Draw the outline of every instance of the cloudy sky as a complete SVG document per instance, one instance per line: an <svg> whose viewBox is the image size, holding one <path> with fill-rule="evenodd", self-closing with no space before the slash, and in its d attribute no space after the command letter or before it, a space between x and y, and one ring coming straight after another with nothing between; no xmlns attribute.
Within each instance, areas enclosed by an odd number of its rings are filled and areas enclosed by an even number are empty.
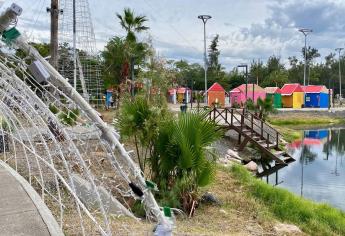
<svg viewBox="0 0 345 236"><path fill-rule="evenodd" d="M138 14L146 15L149 20L147 24L150 28L147 34L140 35L142 39L152 38L155 47L160 55L172 59L186 59L192 62L202 62L203 50L203 26L201 21L196 17L200 14L208 14L213 17L207 24L207 36L208 44L216 34L220 34L221 63L230 69L240 63L248 63L252 60L266 60L272 54L280 56L285 63L288 57L295 55L302 58L300 51L304 43L304 37L296 30L301 27L312 28L314 32L308 38L308 44L319 49L322 57L318 61L338 47L343 47L345 42L345 23L344 19L345 5L345 0L249 0L243 1L231 0L100 0L89 0L90 7L97 41L97 46L101 51L108 39L115 36L123 36L124 32L121 28L115 15L126 7L130 7ZM26 33L32 40L49 41L49 16L45 8L50 5L50 0L6 0L3 8L7 7L10 3L15 2L24 8L24 12L19 21L18 28Z"/></svg>

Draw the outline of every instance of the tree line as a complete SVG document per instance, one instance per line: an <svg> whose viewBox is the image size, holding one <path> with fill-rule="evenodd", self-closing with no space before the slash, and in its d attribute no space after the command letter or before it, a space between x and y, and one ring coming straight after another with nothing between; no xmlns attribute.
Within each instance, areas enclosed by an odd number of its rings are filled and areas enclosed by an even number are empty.
<svg viewBox="0 0 345 236"><path fill-rule="evenodd" d="M150 39L143 41L138 40L138 34L148 31L150 27L146 26L148 19L143 15L136 15L131 9L125 8L122 14L116 14L119 23L126 32L126 37L115 36L109 40L99 58L97 58L102 66L102 75L105 89L122 87L127 90L132 86L134 81L159 89L163 92L172 87L185 86L197 90L204 90L204 66L198 63L191 63L184 59L178 60L169 60L158 55ZM316 48L307 47L306 50L303 46L300 56L292 56L288 58L288 63L284 64L279 56L273 55L269 57L266 61L253 60L248 63L248 83L258 83L261 87L274 86L282 87L284 83L298 83L303 84L304 70L304 53L307 49L307 54L306 84L320 85L324 85L334 90L334 94L339 94L339 61L338 57L335 53L331 53L324 58L323 62L315 61L321 56ZM207 74L209 87L215 82L219 83L228 91L246 82L246 78L243 71L236 67L229 71L220 62L221 51L219 49L219 35L215 35L208 48L207 63L208 67ZM41 44L35 43L34 46L44 55L49 55L49 44ZM344 61L344 57L340 57L340 64L345 66Z"/></svg>

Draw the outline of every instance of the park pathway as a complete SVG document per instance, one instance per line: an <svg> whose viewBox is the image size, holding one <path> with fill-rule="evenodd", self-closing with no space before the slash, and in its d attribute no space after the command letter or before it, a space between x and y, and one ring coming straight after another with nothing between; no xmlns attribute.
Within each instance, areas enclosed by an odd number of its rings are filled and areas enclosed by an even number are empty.
<svg viewBox="0 0 345 236"><path fill-rule="evenodd" d="M30 236L48 236L63 235L57 223L51 213L38 195L24 178L18 175L14 170L7 166L4 162L0 161L0 236L17 236L21 235Z"/></svg>

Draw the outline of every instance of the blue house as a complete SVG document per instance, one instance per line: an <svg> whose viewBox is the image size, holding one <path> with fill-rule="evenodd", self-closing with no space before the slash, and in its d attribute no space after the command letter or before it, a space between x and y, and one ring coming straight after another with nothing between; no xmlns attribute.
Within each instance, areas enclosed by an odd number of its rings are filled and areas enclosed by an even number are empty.
<svg viewBox="0 0 345 236"><path fill-rule="evenodd" d="M303 87L305 94L305 100L304 107L323 108L328 108L329 104L329 94L328 90L325 86L321 85L309 85L307 86L303 86Z"/></svg>

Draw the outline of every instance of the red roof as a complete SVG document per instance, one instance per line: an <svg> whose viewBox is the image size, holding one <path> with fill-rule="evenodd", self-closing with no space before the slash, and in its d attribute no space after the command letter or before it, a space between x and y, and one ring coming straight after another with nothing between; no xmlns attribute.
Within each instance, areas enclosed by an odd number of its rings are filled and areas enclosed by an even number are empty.
<svg viewBox="0 0 345 236"><path fill-rule="evenodd" d="M271 94L277 93L280 94L281 92L280 88L278 87L266 87L265 90L266 93Z"/></svg>
<svg viewBox="0 0 345 236"><path fill-rule="evenodd" d="M186 89L187 90L189 91L190 89L189 88L181 87L177 89L177 93L181 94L182 93L186 93Z"/></svg>
<svg viewBox="0 0 345 236"><path fill-rule="evenodd" d="M208 90L209 91L226 91L224 89L219 83L215 82Z"/></svg>
<svg viewBox="0 0 345 236"><path fill-rule="evenodd" d="M295 92L304 92L304 91L300 84L296 83L294 84L286 84L282 87L281 92L282 95L290 95Z"/></svg>
<svg viewBox="0 0 345 236"><path fill-rule="evenodd" d="M328 89L323 85L309 85L307 86L302 86L302 89L303 87L305 93L319 93L323 92L324 93L328 93Z"/></svg>
<svg viewBox="0 0 345 236"><path fill-rule="evenodd" d="M171 96L172 95L176 93L176 89L172 88L168 90L168 92Z"/></svg>
<svg viewBox="0 0 345 236"><path fill-rule="evenodd" d="M239 92L245 93L246 84L243 84L239 86L230 91L230 93ZM265 92L265 90L261 87L255 84L254 85L254 91L257 92ZM252 92L253 90L253 84L248 84L247 87L247 92Z"/></svg>

